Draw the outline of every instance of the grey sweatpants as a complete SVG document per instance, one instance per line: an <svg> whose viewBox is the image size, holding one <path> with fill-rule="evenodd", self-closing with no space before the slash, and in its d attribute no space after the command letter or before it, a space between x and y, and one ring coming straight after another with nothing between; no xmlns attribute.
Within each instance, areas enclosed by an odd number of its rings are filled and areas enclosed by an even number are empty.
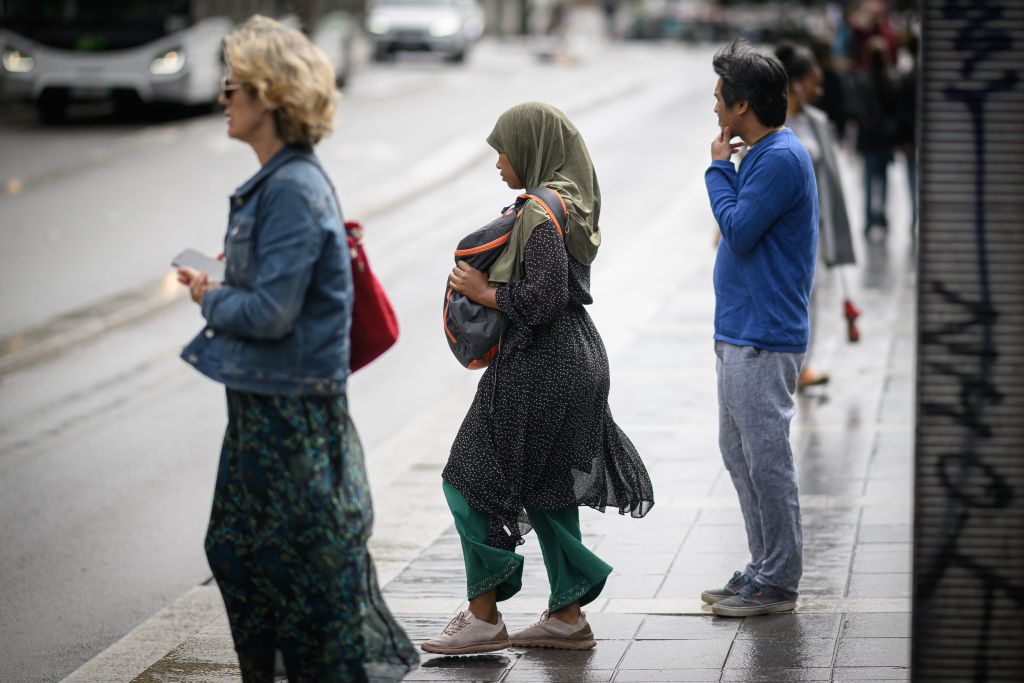
<svg viewBox="0 0 1024 683"><path fill-rule="evenodd" d="M751 560L743 572L747 577L796 596L802 572L802 532L797 480L789 438L790 421L795 413L793 394L804 354L777 352L715 341L719 410L719 443L725 465L736 489L744 519Z"/></svg>

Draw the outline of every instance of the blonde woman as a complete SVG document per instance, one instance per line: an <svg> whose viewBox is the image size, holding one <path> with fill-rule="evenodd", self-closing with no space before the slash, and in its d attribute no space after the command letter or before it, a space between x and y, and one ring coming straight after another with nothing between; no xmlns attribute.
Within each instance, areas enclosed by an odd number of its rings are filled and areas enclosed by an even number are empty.
<svg viewBox="0 0 1024 683"><path fill-rule="evenodd" d="M177 274L203 312L206 326L181 355L200 372L226 386L228 417L205 548L224 600L244 681L272 681L278 652L291 681L399 680L416 662L416 653L384 605L366 547L373 518L360 443L349 415L346 393L353 286L340 206L311 147L331 131L335 109L334 73L326 58L301 33L265 17L254 17L223 40L229 70L220 100L225 109L228 135L251 146L262 167L232 194L225 248L226 281L219 285L195 270L182 267Z"/></svg>

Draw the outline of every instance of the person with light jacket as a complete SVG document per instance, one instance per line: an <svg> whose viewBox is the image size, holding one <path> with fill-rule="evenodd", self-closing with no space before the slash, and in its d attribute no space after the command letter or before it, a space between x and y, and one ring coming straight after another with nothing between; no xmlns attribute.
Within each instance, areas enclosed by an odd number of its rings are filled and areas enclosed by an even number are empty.
<svg viewBox="0 0 1024 683"><path fill-rule="evenodd" d="M787 72L789 88L786 123L810 154L816 177L820 210L819 263L830 270L838 266L851 265L856 262L851 229L840 175L833 129L826 113L812 105L821 94L822 72L810 50L787 43L780 43L775 50L775 54ZM810 308L811 332L802 370L798 378L798 389L829 382L829 374L812 369L811 362L819 297L812 289Z"/></svg>
<svg viewBox="0 0 1024 683"><path fill-rule="evenodd" d="M226 608L243 681L272 681L275 675L275 660L279 654L290 681L333 681L400 680L417 662L416 652L383 603L366 546L373 520L362 448L350 416L346 392L353 293L351 263L339 205L311 147L331 131L335 108L334 73L324 55L302 34L268 18L254 17L223 40L228 70L220 100L225 109L228 136L250 144L262 167L232 194L225 246L225 280L222 284L191 268L179 268L178 276L200 308L206 325L181 356L202 374L226 386L228 414L205 549Z"/></svg>

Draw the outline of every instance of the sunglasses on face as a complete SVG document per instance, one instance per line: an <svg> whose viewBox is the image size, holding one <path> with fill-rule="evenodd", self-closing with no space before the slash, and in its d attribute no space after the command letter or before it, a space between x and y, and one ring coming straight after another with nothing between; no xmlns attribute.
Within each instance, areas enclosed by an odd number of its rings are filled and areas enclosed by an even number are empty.
<svg viewBox="0 0 1024 683"><path fill-rule="evenodd" d="M243 86L241 84L230 81L226 76L221 81L221 96L226 100L230 101L235 91L240 90Z"/></svg>

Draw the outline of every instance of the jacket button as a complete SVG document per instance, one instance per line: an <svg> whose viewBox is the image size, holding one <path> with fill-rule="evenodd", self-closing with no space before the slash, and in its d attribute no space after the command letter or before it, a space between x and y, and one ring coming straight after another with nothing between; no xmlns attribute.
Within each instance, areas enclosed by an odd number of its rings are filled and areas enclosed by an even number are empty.
<svg viewBox="0 0 1024 683"><path fill-rule="evenodd" d="M240 197L236 197L234 200L234 204L237 208L238 207L242 206L244 200Z"/></svg>
<svg viewBox="0 0 1024 683"><path fill-rule="evenodd" d="M209 339L213 338L215 335L215 331L209 328L204 331L204 333L205 337Z"/></svg>
<svg viewBox="0 0 1024 683"><path fill-rule="evenodd" d="M189 354L187 358L187 359L189 363L193 364L197 363L199 359L197 358L199 357L194 354Z"/></svg>
<svg viewBox="0 0 1024 683"><path fill-rule="evenodd" d="M231 230L231 235L236 237L239 231L237 227L236 227Z"/></svg>

